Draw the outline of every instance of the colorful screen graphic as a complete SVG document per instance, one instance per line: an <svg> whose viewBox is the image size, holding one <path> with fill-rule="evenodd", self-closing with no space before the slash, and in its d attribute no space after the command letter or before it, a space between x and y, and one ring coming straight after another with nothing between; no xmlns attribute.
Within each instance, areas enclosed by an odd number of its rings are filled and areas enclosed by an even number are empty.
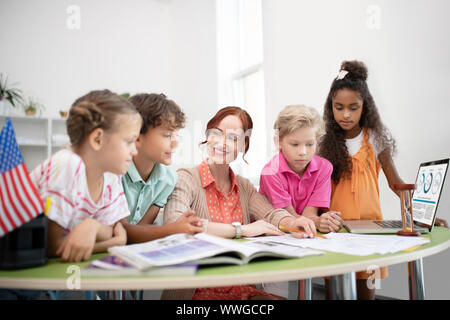
<svg viewBox="0 0 450 320"><path fill-rule="evenodd" d="M413 212L414 220L428 225L432 225L437 205L443 184L448 164L444 163L445 164L438 164L421 167L416 182L416 188L414 192L412 201L413 207Z"/></svg>

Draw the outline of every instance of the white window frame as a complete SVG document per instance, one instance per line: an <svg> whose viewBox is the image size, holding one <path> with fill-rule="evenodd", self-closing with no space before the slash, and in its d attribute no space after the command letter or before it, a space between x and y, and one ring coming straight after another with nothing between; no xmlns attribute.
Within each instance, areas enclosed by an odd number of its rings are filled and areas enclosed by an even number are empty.
<svg viewBox="0 0 450 320"><path fill-rule="evenodd" d="M264 114L256 116L257 110L249 110L245 100L245 89L244 85L246 78L262 71L262 77L264 77L263 68L263 61L255 61L255 64L242 68L242 27L241 23L243 7L243 0L216 0L217 5L218 25L223 18L224 20L222 29L218 26L218 81L219 109L229 105L233 105L241 107L247 110L252 117L254 124L254 129L265 134L253 134L251 138L250 150L246 157L248 166L239 155L238 160L232 163L232 167L235 172L248 178L256 186L259 182L259 175L266 160L267 138L266 129L266 113L264 90L264 78L262 78L263 85L260 99L263 103L258 106L258 110L263 110ZM260 56L263 60L263 48L261 43ZM254 155L250 162L249 157L253 152ZM230 15L224 17L223 14ZM258 152L256 157L254 152Z"/></svg>

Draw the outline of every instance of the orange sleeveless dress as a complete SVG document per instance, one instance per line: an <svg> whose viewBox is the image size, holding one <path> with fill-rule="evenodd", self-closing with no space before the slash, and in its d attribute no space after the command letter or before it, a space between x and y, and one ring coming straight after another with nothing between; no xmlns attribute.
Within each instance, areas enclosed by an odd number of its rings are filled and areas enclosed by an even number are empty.
<svg viewBox="0 0 450 320"><path fill-rule="evenodd" d="M330 206L330 210L335 211L340 211L344 220L383 220L380 204L380 197L378 181L378 177L381 167L381 165L369 140L369 131L364 128L362 144L359 150L354 156L350 156L352 161L353 166L350 178L342 176L337 184L333 182L332 187L332 193ZM356 279L368 279L372 274L363 271L356 273ZM385 278L388 276L387 267L380 268L380 278Z"/></svg>

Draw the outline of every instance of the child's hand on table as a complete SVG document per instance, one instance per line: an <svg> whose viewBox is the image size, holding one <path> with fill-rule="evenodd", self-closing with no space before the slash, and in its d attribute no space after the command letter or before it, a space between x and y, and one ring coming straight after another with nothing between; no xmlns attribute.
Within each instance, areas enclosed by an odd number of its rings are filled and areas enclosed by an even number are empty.
<svg viewBox="0 0 450 320"><path fill-rule="evenodd" d="M189 210L181 215L174 223L174 225L176 229L179 233L183 233L192 234L203 232L203 221L199 217L195 217L195 212L191 210Z"/></svg>
<svg viewBox="0 0 450 320"><path fill-rule="evenodd" d="M125 229L121 222L118 222L114 225L113 230L113 238L115 241L115 245L119 246L122 245L126 245L127 241L127 234Z"/></svg>
<svg viewBox="0 0 450 320"><path fill-rule="evenodd" d="M85 219L72 230L65 238L61 245L56 252L57 256L61 256L61 260L67 262L77 262L84 261L88 260L92 253L96 240L97 232L99 227L98 222L92 219Z"/></svg>
<svg viewBox="0 0 450 320"><path fill-rule="evenodd" d="M339 231L342 228L344 220L341 217L341 213L339 212L333 211L329 211L320 215L320 219L318 225L316 226L320 232L325 233L331 232L335 232Z"/></svg>
<svg viewBox="0 0 450 320"><path fill-rule="evenodd" d="M435 222L435 226L438 226L443 227L448 229L449 227L447 221L443 219L436 218Z"/></svg>

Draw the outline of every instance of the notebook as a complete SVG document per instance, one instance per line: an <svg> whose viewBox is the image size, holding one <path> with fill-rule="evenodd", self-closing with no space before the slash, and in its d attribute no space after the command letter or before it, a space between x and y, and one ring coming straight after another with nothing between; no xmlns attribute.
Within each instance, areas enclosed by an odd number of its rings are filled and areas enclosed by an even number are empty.
<svg viewBox="0 0 450 320"><path fill-rule="evenodd" d="M426 233L431 231L435 221L437 209L442 192L444 182L449 164L449 159L443 159L420 164L415 183L416 187L413 193L412 203L413 211L414 229L422 233ZM402 220L344 220L344 226L350 233L395 233L402 230Z"/></svg>

